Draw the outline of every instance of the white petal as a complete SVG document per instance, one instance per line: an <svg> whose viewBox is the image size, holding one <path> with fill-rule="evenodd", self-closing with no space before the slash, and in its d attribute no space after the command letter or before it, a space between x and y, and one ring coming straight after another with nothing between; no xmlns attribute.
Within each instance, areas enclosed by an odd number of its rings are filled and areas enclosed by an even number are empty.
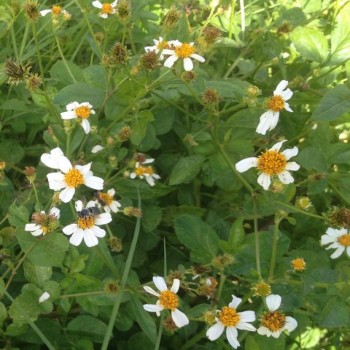
<svg viewBox="0 0 350 350"><path fill-rule="evenodd" d="M174 322L177 327L180 328L189 324L189 320L187 316L184 313L177 309L176 309L172 311L171 310L171 315Z"/></svg>
<svg viewBox="0 0 350 350"><path fill-rule="evenodd" d="M288 86L288 81L284 80L282 80L277 86L274 92L274 95L281 95L281 94L286 87Z"/></svg>
<svg viewBox="0 0 350 350"><path fill-rule="evenodd" d="M73 234L71 237L69 241L72 245L77 246L79 246L81 243L83 239L84 234L83 230L78 228Z"/></svg>
<svg viewBox="0 0 350 350"><path fill-rule="evenodd" d="M81 200L79 200L75 202L75 207L76 211L82 211L83 209L83 204Z"/></svg>
<svg viewBox="0 0 350 350"><path fill-rule="evenodd" d="M332 243L337 242L337 239L338 238L327 235L322 235L321 238L321 245L326 245Z"/></svg>
<svg viewBox="0 0 350 350"><path fill-rule="evenodd" d="M235 310L242 301L242 299L237 297L234 295L232 295L232 300L229 304L229 307L235 308Z"/></svg>
<svg viewBox="0 0 350 350"><path fill-rule="evenodd" d="M62 156L58 158L58 164L59 168L63 173L67 173L68 171L72 169L72 165L70 161L69 161L67 157L63 156Z"/></svg>
<svg viewBox="0 0 350 350"><path fill-rule="evenodd" d="M271 336L271 332L268 328L264 326L260 326L257 330L257 333L260 335L267 335L265 336L269 337Z"/></svg>
<svg viewBox="0 0 350 350"><path fill-rule="evenodd" d="M103 229L97 226L93 226L91 229L96 237L101 238L105 237L106 233L107 232Z"/></svg>
<svg viewBox="0 0 350 350"><path fill-rule="evenodd" d="M91 200L86 204L86 208L96 207L96 200Z"/></svg>
<svg viewBox="0 0 350 350"><path fill-rule="evenodd" d="M108 14L103 13L102 12L99 16L104 19L107 19L108 18Z"/></svg>
<svg viewBox="0 0 350 350"><path fill-rule="evenodd" d="M47 14L52 12L52 10L50 9L46 9L48 10L44 10L40 11L40 15L42 16L46 16Z"/></svg>
<svg viewBox="0 0 350 350"><path fill-rule="evenodd" d="M175 51L173 50L167 49L163 49L162 52L163 55L172 55L170 56L175 55Z"/></svg>
<svg viewBox="0 0 350 350"><path fill-rule="evenodd" d="M251 322L255 321L256 318L255 313L254 311L243 311L238 313L240 316L240 321L243 322Z"/></svg>
<svg viewBox="0 0 350 350"><path fill-rule="evenodd" d="M98 214L95 218L95 224L98 225L104 225L110 223L112 221L112 217L110 213L100 213L102 214Z"/></svg>
<svg viewBox="0 0 350 350"><path fill-rule="evenodd" d="M75 168L76 169L80 171L83 175L88 175L90 172L91 164L92 164L91 162L85 165L76 165Z"/></svg>
<svg viewBox="0 0 350 350"><path fill-rule="evenodd" d="M88 247L92 247L98 245L98 240L97 238L91 229L86 229L88 230L84 230L84 241L87 246Z"/></svg>
<svg viewBox="0 0 350 350"><path fill-rule="evenodd" d="M256 132L260 134L265 135L267 131L272 129L271 126L271 121L276 125L278 121L279 117L279 112L276 112L269 110L268 111L264 113L260 116L260 120L256 130Z"/></svg>
<svg viewBox="0 0 350 350"><path fill-rule="evenodd" d="M293 318L289 316L286 317L286 322L284 328L288 330L290 332L291 332L296 329L297 325L298 325L297 321Z"/></svg>
<svg viewBox="0 0 350 350"><path fill-rule="evenodd" d="M224 326L222 323L217 322L207 330L206 335L211 341L214 341L220 337L223 332L225 327Z"/></svg>
<svg viewBox="0 0 350 350"><path fill-rule="evenodd" d="M75 193L75 188L66 187L65 189L60 192L59 197L62 202L67 203L72 199Z"/></svg>
<svg viewBox="0 0 350 350"><path fill-rule="evenodd" d="M271 333L272 337L277 338L281 335L282 331L282 329L272 332Z"/></svg>
<svg viewBox="0 0 350 350"><path fill-rule="evenodd" d="M92 153L94 154L99 152L104 149L104 147L100 145L97 145L93 147L91 151L91 153Z"/></svg>
<svg viewBox="0 0 350 350"><path fill-rule="evenodd" d="M35 237L39 236L45 233L44 232L42 229L42 228L40 228L30 233Z"/></svg>
<svg viewBox="0 0 350 350"><path fill-rule="evenodd" d="M226 332L226 336L228 341L232 347L236 349L236 348L240 346L240 343L239 343L237 338L238 334L237 329L234 327L227 327Z"/></svg>
<svg viewBox="0 0 350 350"><path fill-rule="evenodd" d="M163 291L168 290L166 283L163 277L158 276L154 276L153 279L153 281L158 290L162 292Z"/></svg>
<svg viewBox="0 0 350 350"><path fill-rule="evenodd" d="M77 224L73 223L74 224L71 224L63 228L62 230L64 234L69 235L73 234L74 232L78 230L78 228Z"/></svg>
<svg viewBox="0 0 350 350"><path fill-rule="evenodd" d="M144 304L146 305L143 305L144 310L148 311L149 312L155 312L157 313L163 310L164 308L160 305L148 304Z"/></svg>
<svg viewBox="0 0 350 350"><path fill-rule="evenodd" d="M173 279L173 283L171 288L170 291L176 294L178 292L180 285L180 280L178 279Z"/></svg>
<svg viewBox="0 0 350 350"><path fill-rule="evenodd" d="M155 182L152 176L149 176L145 175L146 182L152 187L155 185Z"/></svg>
<svg viewBox="0 0 350 350"><path fill-rule="evenodd" d="M201 56L197 54L191 54L190 57L197 60L198 61L202 63L206 62L205 61L205 59Z"/></svg>
<svg viewBox="0 0 350 350"><path fill-rule="evenodd" d="M157 297L161 296L160 295L160 294L153 290L151 287L147 286L143 286L144 289L149 293Z"/></svg>
<svg viewBox="0 0 350 350"><path fill-rule="evenodd" d="M66 120L70 119L74 119L78 117L77 116L75 112L73 111L67 111L60 113L62 119Z"/></svg>
<svg viewBox="0 0 350 350"><path fill-rule="evenodd" d="M284 101L286 101L290 99L293 95L293 93L289 88L287 89L282 92L281 92L280 96L281 95Z"/></svg>
<svg viewBox="0 0 350 350"><path fill-rule="evenodd" d="M256 328L252 325L249 323L243 322L239 322L236 326L237 329L251 331L256 331Z"/></svg>
<svg viewBox="0 0 350 350"><path fill-rule="evenodd" d="M137 175L135 174L137 173L133 172L130 174L130 178L133 179L135 179Z"/></svg>
<svg viewBox="0 0 350 350"><path fill-rule="evenodd" d="M346 229L342 228L340 229L328 228L326 231L326 232L329 236L338 237L343 236L341 235L347 234L348 231Z"/></svg>
<svg viewBox="0 0 350 350"><path fill-rule="evenodd" d="M49 215L54 215L58 220L60 216L60 210L58 208L54 207L52 207L49 213L51 214Z"/></svg>
<svg viewBox="0 0 350 350"><path fill-rule="evenodd" d="M149 158L145 160L142 162L143 166L144 164L148 164L153 163L155 159L153 158Z"/></svg>
<svg viewBox="0 0 350 350"><path fill-rule="evenodd" d="M109 207L109 208L107 207L105 207L105 211L108 208L108 209L111 208L109 209L113 211L112 212L116 213L118 212L120 207L121 207L121 204L120 203L116 201L112 201L112 202Z"/></svg>
<svg viewBox="0 0 350 350"><path fill-rule="evenodd" d="M270 311L272 312L277 310L280 307L282 299L280 295L276 295L272 294L266 297L266 304L269 310Z"/></svg>
<svg viewBox="0 0 350 350"><path fill-rule="evenodd" d="M84 178L86 186L96 190L101 190L103 189L104 181L102 178L94 176L85 176Z"/></svg>
<svg viewBox="0 0 350 350"><path fill-rule="evenodd" d="M268 190L270 186L271 182L271 177L268 175L264 173L261 173L258 177L257 182L266 190Z"/></svg>
<svg viewBox="0 0 350 350"><path fill-rule="evenodd" d="M112 197L115 195L115 189L111 188L113 189L109 189L107 192L108 195Z"/></svg>
<svg viewBox="0 0 350 350"><path fill-rule="evenodd" d="M292 157L296 156L298 153L298 148L296 147L291 148L293 149L287 149L282 152L282 153L286 158L288 160Z"/></svg>
<svg viewBox="0 0 350 350"><path fill-rule="evenodd" d="M47 174L47 178L49 183L49 188L55 191L58 191L65 187L66 187L65 181L64 180L64 176L62 173L58 172L54 173L51 173Z"/></svg>
<svg viewBox="0 0 350 350"><path fill-rule="evenodd" d="M35 231L41 228L41 226L34 223L29 223L25 225L25 231Z"/></svg>
<svg viewBox="0 0 350 350"><path fill-rule="evenodd" d="M90 131L90 124L88 120L87 119L83 119L81 125L85 133L88 134Z"/></svg>
<svg viewBox="0 0 350 350"><path fill-rule="evenodd" d="M77 102L75 100L74 102L68 103L66 106L66 110L69 111L73 111L77 108L81 106L82 105Z"/></svg>
<svg viewBox="0 0 350 350"><path fill-rule="evenodd" d="M294 182L294 178L293 177L289 171L285 171L279 174L278 175L279 180L284 184L289 184Z"/></svg>
<svg viewBox="0 0 350 350"><path fill-rule="evenodd" d="M285 110L289 112L293 112L293 111L290 107L290 105L286 102L285 101L284 106Z"/></svg>
<svg viewBox="0 0 350 350"><path fill-rule="evenodd" d="M185 71L192 71L193 67L193 63L191 59L187 57L185 59L184 57L183 64Z"/></svg>
<svg viewBox="0 0 350 350"><path fill-rule="evenodd" d="M174 55L169 56L165 61L164 64L165 67L170 68L173 66L176 61L177 61L178 57ZM162 52L164 55L164 50Z"/></svg>
<svg viewBox="0 0 350 350"><path fill-rule="evenodd" d="M44 292L39 298L39 303L41 303L49 299L51 295L47 292Z"/></svg>
<svg viewBox="0 0 350 350"><path fill-rule="evenodd" d="M339 257L345 250L345 247L343 246L339 246L339 247L330 257L331 259L335 259Z"/></svg>
<svg viewBox="0 0 350 350"><path fill-rule="evenodd" d="M93 1L92 4L94 7L101 9L103 5L102 4L101 2L96 0L97 1Z"/></svg>
<svg viewBox="0 0 350 350"><path fill-rule="evenodd" d="M115 1L111 3L111 5L113 8L116 7L116 6L118 2L118 0L115 0Z"/></svg>
<svg viewBox="0 0 350 350"><path fill-rule="evenodd" d="M248 170L253 167L257 167L258 163L258 158L254 157L250 157L242 160L236 163L235 167L238 172L244 172Z"/></svg>
<svg viewBox="0 0 350 350"><path fill-rule="evenodd" d="M295 162L288 162L286 165L286 170L295 171L299 170L300 169L300 165Z"/></svg>
<svg viewBox="0 0 350 350"><path fill-rule="evenodd" d="M45 153L41 156L41 160L43 164L44 164L48 167L54 169L59 169L59 166L57 161L59 157L64 156L64 155L61 149L57 147L58 148L53 149L50 153Z"/></svg>
<svg viewBox="0 0 350 350"><path fill-rule="evenodd" d="M281 141L277 143L273 146L272 146L270 150L274 150L279 151L283 144L283 143L287 141L288 140L285 140ZM289 159L288 157L287 160Z"/></svg>

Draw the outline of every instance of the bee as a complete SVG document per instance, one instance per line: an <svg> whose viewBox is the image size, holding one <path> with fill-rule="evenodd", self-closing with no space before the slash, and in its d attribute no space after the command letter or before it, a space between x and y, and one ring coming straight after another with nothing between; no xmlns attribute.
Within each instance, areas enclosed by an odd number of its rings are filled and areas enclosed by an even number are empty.
<svg viewBox="0 0 350 350"><path fill-rule="evenodd" d="M100 214L100 212L99 208L95 206L96 207L92 207L86 208L82 210L77 212L78 217L81 218L85 218L93 216Z"/></svg>
<svg viewBox="0 0 350 350"><path fill-rule="evenodd" d="M106 204L106 203L101 196L99 191L95 191L94 194L94 195L98 202L101 206L105 206Z"/></svg>

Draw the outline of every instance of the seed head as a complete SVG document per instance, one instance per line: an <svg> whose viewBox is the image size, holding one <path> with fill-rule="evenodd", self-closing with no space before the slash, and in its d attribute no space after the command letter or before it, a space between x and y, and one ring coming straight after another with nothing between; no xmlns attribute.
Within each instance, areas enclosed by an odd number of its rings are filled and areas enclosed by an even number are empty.
<svg viewBox="0 0 350 350"><path fill-rule="evenodd" d="M261 95L262 92L261 91L258 87L253 85L249 85L247 89L246 90L247 95L250 97L256 97L260 95Z"/></svg>
<svg viewBox="0 0 350 350"><path fill-rule="evenodd" d="M213 45L217 39L221 37L222 36L222 32L218 29L215 27L210 26L208 27L207 27L203 30L202 35L204 40L207 45Z"/></svg>
<svg viewBox="0 0 350 350"><path fill-rule="evenodd" d="M104 291L108 294L117 294L119 291L119 286L117 282L112 280L107 280L104 285Z"/></svg>
<svg viewBox="0 0 350 350"><path fill-rule="evenodd" d="M133 217L140 218L142 217L142 210L138 208L132 207L125 207L123 210L124 215Z"/></svg>
<svg viewBox="0 0 350 350"><path fill-rule="evenodd" d="M171 316L166 317L163 322L164 329L170 333L174 333L177 329L177 327L174 322Z"/></svg>
<svg viewBox="0 0 350 350"><path fill-rule="evenodd" d="M105 37L104 33L102 32L95 32L94 35L95 39L100 46L102 44Z"/></svg>
<svg viewBox="0 0 350 350"><path fill-rule="evenodd" d="M114 64L119 65L125 64L127 62L128 58L128 54L127 47L122 44L123 43L117 42L116 42L110 50L110 52L109 53L112 59Z"/></svg>
<svg viewBox="0 0 350 350"><path fill-rule="evenodd" d="M41 86L43 82L39 74L37 73L33 73L35 74L29 74L25 79L26 84L26 88L31 91L35 91L36 90Z"/></svg>
<svg viewBox="0 0 350 350"><path fill-rule="evenodd" d="M129 126L125 126L121 128L117 136L117 138L120 142L124 142L128 140L130 138L132 131L132 130Z"/></svg>
<svg viewBox="0 0 350 350"><path fill-rule="evenodd" d="M36 169L34 167L30 166L29 167L25 167L24 172L24 173L26 176L29 182L31 183L35 180L36 176Z"/></svg>
<svg viewBox="0 0 350 350"><path fill-rule="evenodd" d="M209 325L213 325L216 321L216 314L210 311L208 311L203 314L203 316L204 322L208 324Z"/></svg>
<svg viewBox="0 0 350 350"><path fill-rule="evenodd" d="M175 27L181 16L181 12L179 11L174 7L172 7L166 14L163 19L162 21L162 25L167 29L169 29Z"/></svg>
<svg viewBox="0 0 350 350"><path fill-rule="evenodd" d="M149 71L151 71L155 69L159 66L159 59L157 54L153 51L149 51L141 56L140 61L140 63L141 67Z"/></svg>
<svg viewBox="0 0 350 350"><path fill-rule="evenodd" d="M12 58L7 58L4 64L4 70L7 75L8 75L9 79L8 78L8 83L12 85L16 85L20 82L25 80L28 77L31 67L29 63L25 65L19 62L14 61Z"/></svg>
<svg viewBox="0 0 350 350"><path fill-rule="evenodd" d="M108 239L108 244L110 248L111 251L114 252L118 253L122 251L123 248L122 241L118 238L114 236L113 236Z"/></svg>
<svg viewBox="0 0 350 350"><path fill-rule="evenodd" d="M204 91L202 96L202 100L205 105L211 106L213 107L219 104L222 99L220 94L219 93L216 89L208 88L205 90Z"/></svg>
<svg viewBox="0 0 350 350"><path fill-rule="evenodd" d="M24 6L24 11L29 20L33 21L33 22L37 20L40 16L40 14L38 10L38 5L36 1L35 1L30 0L26 2Z"/></svg>
<svg viewBox="0 0 350 350"><path fill-rule="evenodd" d="M119 2L116 8L116 10L117 14L122 22L125 23L129 21L131 15L130 8L128 2L128 1L123 0Z"/></svg>
<svg viewBox="0 0 350 350"><path fill-rule="evenodd" d="M253 286L251 289L254 294L252 295L256 296L260 296L265 297L271 294L271 286L267 283L263 281L260 281L253 285Z"/></svg>
<svg viewBox="0 0 350 350"><path fill-rule="evenodd" d="M220 269L224 268L229 265L233 264L234 260L233 256L225 253L225 254L217 256L212 260L211 264L215 267Z"/></svg>
<svg viewBox="0 0 350 350"><path fill-rule="evenodd" d="M290 33L293 29L293 26L288 22L284 22L281 26L277 28L277 33L278 35L282 35Z"/></svg>
<svg viewBox="0 0 350 350"><path fill-rule="evenodd" d="M182 80L188 83L196 79L196 73L195 73L192 71L185 71L187 72L183 72L181 76Z"/></svg>
<svg viewBox="0 0 350 350"><path fill-rule="evenodd" d="M330 226L337 228L350 228L350 209L346 208L341 208L335 207L324 216L326 216L326 220L329 222Z"/></svg>

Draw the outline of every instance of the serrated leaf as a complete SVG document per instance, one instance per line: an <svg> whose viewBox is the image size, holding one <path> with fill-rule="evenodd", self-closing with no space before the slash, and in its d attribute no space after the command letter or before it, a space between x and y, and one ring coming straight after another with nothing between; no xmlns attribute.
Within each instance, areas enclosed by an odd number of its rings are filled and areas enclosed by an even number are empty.
<svg viewBox="0 0 350 350"><path fill-rule="evenodd" d="M175 185L183 183L189 183L193 178L197 176L200 170L201 164L205 161L205 157L199 155L190 156L181 158L172 170L169 180L169 185Z"/></svg>
<svg viewBox="0 0 350 350"><path fill-rule="evenodd" d="M106 324L97 318L87 315L83 315L77 317L68 323L67 328L68 331L73 332L78 335L86 337L92 337L96 343L101 343L107 328Z"/></svg>
<svg viewBox="0 0 350 350"><path fill-rule="evenodd" d="M338 85L327 92L323 97L318 107L312 115L312 119L316 121L331 121L342 115L350 110L350 89L344 85Z"/></svg>

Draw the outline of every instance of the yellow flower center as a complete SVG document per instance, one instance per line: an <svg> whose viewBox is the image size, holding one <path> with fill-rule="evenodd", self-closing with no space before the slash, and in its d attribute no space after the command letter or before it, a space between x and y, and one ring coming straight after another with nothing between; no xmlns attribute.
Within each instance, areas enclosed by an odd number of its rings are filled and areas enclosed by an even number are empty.
<svg viewBox="0 0 350 350"><path fill-rule="evenodd" d="M113 14L113 6L109 3L104 3L102 6L101 12L104 14L110 15L108 14Z"/></svg>
<svg viewBox="0 0 350 350"><path fill-rule="evenodd" d="M87 216L83 218L78 218L77 223L78 227L84 230L93 227L95 224L95 220L94 216Z"/></svg>
<svg viewBox="0 0 350 350"><path fill-rule="evenodd" d="M172 310L172 311L178 307L179 303L178 296L174 293L168 290L166 290L160 293L159 301L160 305L164 307L164 309L168 309Z"/></svg>
<svg viewBox="0 0 350 350"><path fill-rule="evenodd" d="M339 244L347 247L350 246L350 234L345 234L337 238Z"/></svg>
<svg viewBox="0 0 350 350"><path fill-rule="evenodd" d="M236 326L239 322L240 321L240 317L235 308L229 307L228 308L227 306L222 308L219 317L220 321L224 326L228 327L232 327Z"/></svg>
<svg viewBox="0 0 350 350"><path fill-rule="evenodd" d="M84 180L83 176L79 170L75 169L70 169L65 175L65 176L64 180L68 187L71 187L76 188L81 185L84 184Z"/></svg>
<svg viewBox="0 0 350 350"><path fill-rule="evenodd" d="M157 45L156 45L159 50L161 50L169 48L169 45L167 41L159 41Z"/></svg>
<svg viewBox="0 0 350 350"><path fill-rule="evenodd" d="M193 54L195 52L195 48L189 44L187 43L183 43L181 46L177 47L175 47L175 54L180 58L186 58Z"/></svg>
<svg viewBox="0 0 350 350"><path fill-rule="evenodd" d="M149 176L153 175L154 171L152 167L153 166L142 167L144 166L137 166L135 170L136 175L140 177L143 176Z"/></svg>
<svg viewBox="0 0 350 350"><path fill-rule="evenodd" d="M41 226L41 228L43 232L44 235L50 232L50 229L46 226Z"/></svg>
<svg viewBox="0 0 350 350"><path fill-rule="evenodd" d="M285 156L281 153L275 150L269 150L264 153L258 157L258 164L257 168L262 172L268 175L276 175L282 173L285 169L287 164L287 160Z"/></svg>
<svg viewBox="0 0 350 350"><path fill-rule="evenodd" d="M273 311L275 312L266 313L261 321L262 325L269 329L270 331L274 332L280 330L285 324L285 319L286 319L285 315L277 311Z"/></svg>
<svg viewBox="0 0 350 350"><path fill-rule="evenodd" d="M270 110L277 112L281 111L284 107L285 106L285 102L281 95L277 95L270 98L267 103L267 108Z"/></svg>
<svg viewBox="0 0 350 350"><path fill-rule="evenodd" d="M295 271L301 271L305 270L306 267L306 263L304 259L302 258L298 258L293 260L292 259L291 264Z"/></svg>
<svg viewBox="0 0 350 350"><path fill-rule="evenodd" d="M61 6L55 5L51 8L53 9L51 10L53 15L60 15L62 10Z"/></svg>
<svg viewBox="0 0 350 350"><path fill-rule="evenodd" d="M90 108L86 106L80 106L75 109L75 114L76 112L77 117L84 119L86 119L90 116L91 112L91 108Z"/></svg>
<svg viewBox="0 0 350 350"><path fill-rule="evenodd" d="M113 197L108 194L109 193L104 193L100 192L99 195L99 199L105 203L105 205L109 206L112 202L113 201Z"/></svg>

